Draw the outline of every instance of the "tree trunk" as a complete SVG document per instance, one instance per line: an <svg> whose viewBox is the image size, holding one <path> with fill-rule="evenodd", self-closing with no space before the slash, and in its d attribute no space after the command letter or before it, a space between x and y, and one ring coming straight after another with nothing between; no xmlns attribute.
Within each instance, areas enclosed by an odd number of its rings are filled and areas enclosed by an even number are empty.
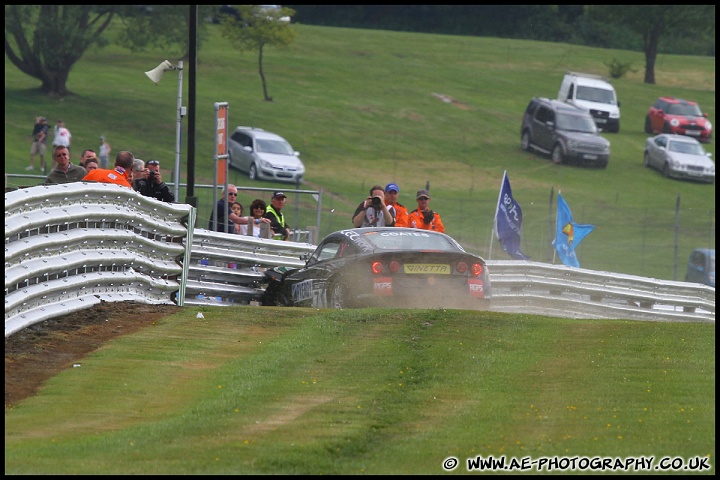
<svg viewBox="0 0 720 480"><path fill-rule="evenodd" d="M259 75L260 73L263 89L264 97L265 101L272 101L272 97L269 96L268 93L266 81L264 74L262 65L263 51L263 43L259 47Z"/></svg>
<svg viewBox="0 0 720 480"><path fill-rule="evenodd" d="M659 32L657 29L653 29L644 41L645 61L646 62L645 69L644 83L651 84L655 84L655 74L654 69L657 55L659 39Z"/></svg>
<svg viewBox="0 0 720 480"><path fill-rule="evenodd" d="M46 69L43 69L41 91L50 96L57 97L63 97L67 96L69 92L66 86L69 75L69 69L63 69L59 71L55 71L51 72Z"/></svg>

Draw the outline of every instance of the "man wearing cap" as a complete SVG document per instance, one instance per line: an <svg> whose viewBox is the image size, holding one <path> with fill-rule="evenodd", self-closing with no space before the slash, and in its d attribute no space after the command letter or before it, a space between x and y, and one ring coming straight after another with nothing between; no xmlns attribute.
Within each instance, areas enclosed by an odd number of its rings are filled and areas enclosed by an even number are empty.
<svg viewBox="0 0 720 480"><path fill-rule="evenodd" d="M290 234L290 230L285 220L284 215L281 211L285 204L287 196L281 191L277 191L272 194L271 205L267 206L264 218L270 219L271 223L270 226L275 236L280 236L281 234L283 240L288 240Z"/></svg>
<svg viewBox="0 0 720 480"><path fill-rule="evenodd" d="M420 229L437 231L444 233L445 229L439 214L432 211L429 207L430 196L428 190L424 189L418 190L416 197L418 208L409 214L409 221L410 227Z"/></svg>
<svg viewBox="0 0 720 480"><path fill-rule="evenodd" d="M398 202L399 186L395 183L389 183L385 188L384 200L386 205L394 207L395 211L395 227L409 227L408 212L407 208Z"/></svg>
<svg viewBox="0 0 720 480"><path fill-rule="evenodd" d="M171 203L175 203L175 197L173 192L169 188L167 184L163 181L160 170L160 164L158 160L152 159L146 162L143 169L144 173L141 178L135 179L133 183L133 188L144 196L154 198L160 201Z"/></svg>
<svg viewBox="0 0 720 480"><path fill-rule="evenodd" d="M36 117L36 122L33 128L32 138L33 140L30 153L30 165L25 169L29 171L34 170L35 155L39 155L41 163L41 168L44 174L45 172L45 160L44 158L46 150L46 142L49 129L46 118L44 117Z"/></svg>

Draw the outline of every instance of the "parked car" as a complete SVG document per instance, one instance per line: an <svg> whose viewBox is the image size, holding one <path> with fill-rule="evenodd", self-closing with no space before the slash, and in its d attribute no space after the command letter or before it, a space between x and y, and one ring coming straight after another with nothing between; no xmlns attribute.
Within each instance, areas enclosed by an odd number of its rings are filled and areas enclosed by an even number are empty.
<svg viewBox="0 0 720 480"><path fill-rule="evenodd" d="M684 281L704 284L715 288L715 249L704 249L700 248L694 250L691 254L689 258L686 275Z"/></svg>
<svg viewBox="0 0 720 480"><path fill-rule="evenodd" d="M709 143L712 136L712 125L708 118L708 114L702 112L699 106L696 102L670 97L659 97L649 110L645 122L645 132L649 134L666 133L680 134L693 137L704 143Z"/></svg>
<svg viewBox="0 0 720 480"><path fill-rule="evenodd" d="M299 157L299 152L295 151L289 143L279 135L254 127L238 126L229 138L228 143L229 166L247 174L252 181L258 179L301 184L306 169Z"/></svg>
<svg viewBox="0 0 720 480"><path fill-rule="evenodd" d="M468 253L453 239L444 233L409 228L369 227L337 231L324 238L302 268L290 269L279 267L266 271L269 282L263 300L263 305L294 306L309 306L319 308L355 308L375 306L382 307L477 309L488 309L491 296L490 280L485 260L479 256Z"/></svg>
<svg viewBox="0 0 720 480"><path fill-rule="evenodd" d="M610 142L599 134L593 118L587 110L558 100L553 100L546 98L533 98L528 105L523 117L521 129L521 147L525 150L534 150L551 155L552 161L557 164L572 161L584 163L590 163L604 169L608 164L610 153Z"/></svg>
<svg viewBox="0 0 720 480"><path fill-rule="evenodd" d="M269 20L280 20L278 21L289 23L292 19L288 16L281 16L282 10L282 6L278 5L256 5L255 7L258 15L264 14L265 18ZM216 24L220 23L221 15L228 15L236 20L240 20L240 14L237 8L233 5L222 5L219 10L219 15L212 18L211 22Z"/></svg>
<svg viewBox="0 0 720 480"><path fill-rule="evenodd" d="M596 75L567 71L564 76L559 90L557 99L588 110L595 121L597 128L604 132L618 133L620 128L620 103L617 98L616 91L606 78Z"/></svg>
<svg viewBox="0 0 720 480"><path fill-rule="evenodd" d="M670 178L687 179L713 183L715 179L715 163L710 159L711 154L706 152L703 147L696 139L677 134L661 134L646 139L646 145L644 151L644 166L654 168L662 172L663 176Z"/></svg>

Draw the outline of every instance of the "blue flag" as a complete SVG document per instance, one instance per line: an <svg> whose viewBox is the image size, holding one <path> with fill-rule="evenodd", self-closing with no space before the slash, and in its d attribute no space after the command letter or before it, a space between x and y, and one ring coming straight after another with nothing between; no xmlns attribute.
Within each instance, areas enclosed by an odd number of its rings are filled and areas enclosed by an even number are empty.
<svg viewBox="0 0 720 480"><path fill-rule="evenodd" d="M521 230L522 220L522 211L519 205L513 198L509 180L505 170L500 192L495 219L495 232L503 250L510 255L513 259L522 260L527 260L530 258L520 251Z"/></svg>
<svg viewBox="0 0 720 480"><path fill-rule="evenodd" d="M580 268L579 262L575 253L575 249L583 239L587 235L594 230L595 226L586 224L578 224L573 221L571 212L567 204L558 191L558 203L556 225L556 236L553 244L561 260L565 265Z"/></svg>

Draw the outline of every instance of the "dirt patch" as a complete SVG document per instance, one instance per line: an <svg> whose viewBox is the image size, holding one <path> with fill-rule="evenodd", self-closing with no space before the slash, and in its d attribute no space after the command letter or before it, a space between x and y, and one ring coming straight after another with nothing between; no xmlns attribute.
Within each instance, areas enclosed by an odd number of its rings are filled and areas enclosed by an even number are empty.
<svg viewBox="0 0 720 480"><path fill-rule="evenodd" d="M64 369L69 368L112 338L135 332L160 318L177 312L177 307L173 305L151 305L132 302L104 302L90 308L52 319L44 321L14 333L5 339L5 407L10 406L30 396L34 395L43 383Z"/></svg>
<svg viewBox="0 0 720 480"><path fill-rule="evenodd" d="M463 110L470 110L470 107L466 104L460 102L456 100L452 97L444 94L432 93L433 96L439 99L445 103L451 104Z"/></svg>

